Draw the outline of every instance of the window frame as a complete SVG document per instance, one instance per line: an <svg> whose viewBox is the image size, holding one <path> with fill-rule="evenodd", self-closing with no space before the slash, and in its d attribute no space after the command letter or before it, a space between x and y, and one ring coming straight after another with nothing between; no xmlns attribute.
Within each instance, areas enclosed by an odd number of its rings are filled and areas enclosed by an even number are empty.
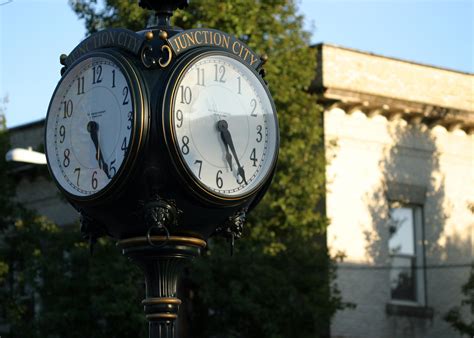
<svg viewBox="0 0 474 338"><path fill-rule="evenodd" d="M392 209L399 208L407 208L411 209L413 220L413 235L414 255L399 254L391 255L388 242L387 240L387 246L389 251L390 263L390 273L392 270L392 266L391 257L395 256L406 257L411 257L414 262L414 277L415 281L414 300L397 299L392 297L392 289L390 285L389 303L398 305L419 306L426 306L426 271L425 248L424 242L425 238L423 205L416 203L410 203L391 200L393 201L389 201L389 216Z"/></svg>

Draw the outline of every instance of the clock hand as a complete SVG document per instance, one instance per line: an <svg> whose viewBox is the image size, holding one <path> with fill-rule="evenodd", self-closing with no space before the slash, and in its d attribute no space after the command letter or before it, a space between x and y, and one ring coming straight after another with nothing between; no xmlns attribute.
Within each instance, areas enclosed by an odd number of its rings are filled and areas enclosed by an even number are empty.
<svg viewBox="0 0 474 338"><path fill-rule="evenodd" d="M92 140L94 144L96 151L96 159L98 160L99 168L102 169L109 179L111 178L109 174L108 167L103 158L102 152L100 146L98 138L98 134L99 126L96 121L89 121L87 125L87 129L90 134Z"/></svg>
<svg viewBox="0 0 474 338"><path fill-rule="evenodd" d="M230 149L234 157L238 167L238 175L242 177L244 183L247 184L247 182L245 176L245 172L243 168L240 164L237 156L233 142L232 137L228 129L228 123L224 120L220 120L217 125L218 129L221 133L221 137L223 140L226 147L227 152L228 152L227 148L230 147Z"/></svg>
<svg viewBox="0 0 474 338"><path fill-rule="evenodd" d="M226 137L224 137L224 133L223 132L224 128L223 127L223 123L225 122L219 121L217 125L218 130L221 132L221 138L225 146L226 154L225 156L227 161L229 165L230 170L232 171L232 156L229 151L229 145Z"/></svg>

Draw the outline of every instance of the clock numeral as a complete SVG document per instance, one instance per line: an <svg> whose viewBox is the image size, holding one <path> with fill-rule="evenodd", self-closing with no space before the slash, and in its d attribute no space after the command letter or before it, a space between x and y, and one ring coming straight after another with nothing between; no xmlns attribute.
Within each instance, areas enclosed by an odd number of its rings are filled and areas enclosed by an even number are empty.
<svg viewBox="0 0 474 338"><path fill-rule="evenodd" d="M110 170L110 177L116 176L115 175L117 171L116 167L113 165L116 163L116 159L112 160L109 166Z"/></svg>
<svg viewBox="0 0 474 338"><path fill-rule="evenodd" d="M77 95L85 94L84 93L84 76L78 78L77 87Z"/></svg>
<svg viewBox="0 0 474 338"><path fill-rule="evenodd" d="M97 67L95 66L91 69L93 69L93 84L101 83L102 81L102 77L101 79L102 73L102 66L98 65Z"/></svg>
<svg viewBox="0 0 474 338"><path fill-rule="evenodd" d="M180 86L181 96L181 103L190 104L190 103L192 99L192 92L190 88L191 87L188 87Z"/></svg>
<svg viewBox="0 0 474 338"><path fill-rule="evenodd" d="M124 87L122 92L124 97L123 101L123 105L127 105L129 102L129 88L126 86Z"/></svg>
<svg viewBox="0 0 474 338"><path fill-rule="evenodd" d="M70 149L66 148L64 151L64 156L63 163L64 167L68 167L70 164L70 157L69 159L70 153Z"/></svg>
<svg viewBox="0 0 474 338"><path fill-rule="evenodd" d="M97 173L97 171L94 171L92 177L91 185L94 190L96 190L98 186L98 181L96 177Z"/></svg>
<svg viewBox="0 0 474 338"><path fill-rule="evenodd" d="M121 149L124 153L124 154L126 153L128 149L127 139L128 138L124 137L121 147Z"/></svg>
<svg viewBox="0 0 474 338"><path fill-rule="evenodd" d="M116 87L115 82L115 70L112 70L112 88L115 88Z"/></svg>
<svg viewBox="0 0 474 338"><path fill-rule="evenodd" d="M253 117L257 117L256 109L257 107L257 103L256 99L252 99L250 103L250 105L252 109L251 114L249 114Z"/></svg>
<svg viewBox="0 0 474 338"><path fill-rule="evenodd" d="M219 68L217 64L215 64L215 79L213 79L217 82L224 83L226 82L224 78L226 70L224 65L221 65Z"/></svg>
<svg viewBox="0 0 474 338"><path fill-rule="evenodd" d="M189 148L188 143L189 145L189 138L187 136L183 136L182 138L182 142L183 144L181 148L182 153L185 155L187 155L188 154L190 149Z"/></svg>
<svg viewBox="0 0 474 338"><path fill-rule="evenodd" d="M199 68L198 66L197 71L197 85L201 86L205 86L205 79L204 68Z"/></svg>
<svg viewBox="0 0 474 338"><path fill-rule="evenodd" d="M222 172L220 169L217 173L216 178L216 184L219 189L223 187L223 180L221 176L219 176L223 173Z"/></svg>
<svg viewBox="0 0 474 338"><path fill-rule="evenodd" d="M176 113L176 118L178 122L176 125L177 128L181 128L182 127L184 118L183 117L183 112L181 110L177 110Z"/></svg>
<svg viewBox="0 0 474 338"><path fill-rule="evenodd" d="M241 76L237 77L238 83L238 94L242 94L241 91L241 77L239 77Z"/></svg>
<svg viewBox="0 0 474 338"><path fill-rule="evenodd" d="M133 122L133 113L131 110L128 114L128 119L129 125L127 125L127 129L130 130L132 128Z"/></svg>
<svg viewBox="0 0 474 338"><path fill-rule="evenodd" d="M77 181L76 185L79 187L80 185L79 184L80 176L81 168L75 168L74 173L78 172L77 173Z"/></svg>
<svg viewBox="0 0 474 338"><path fill-rule="evenodd" d="M64 115L63 118L67 118L72 116L73 112L73 104L72 100L67 100L69 101L64 101L62 102L63 106L63 111Z"/></svg>
<svg viewBox="0 0 474 338"><path fill-rule="evenodd" d="M61 125L59 132L60 138L61 136L60 143L62 144L64 142L66 134L65 126L63 125Z"/></svg>
<svg viewBox="0 0 474 338"><path fill-rule="evenodd" d="M257 128L257 135L258 135L256 140L259 144L261 142L263 138L262 131L262 127L261 125L257 125L256 130Z"/></svg>
<svg viewBox="0 0 474 338"><path fill-rule="evenodd" d="M199 166L198 177L201 178L202 160L201 162L201 160L197 160L193 163L195 164L199 164Z"/></svg>
<svg viewBox="0 0 474 338"><path fill-rule="evenodd" d="M250 160L253 161L253 167L254 167L258 166L256 164L258 160L256 157L256 150L254 147L250 155Z"/></svg>

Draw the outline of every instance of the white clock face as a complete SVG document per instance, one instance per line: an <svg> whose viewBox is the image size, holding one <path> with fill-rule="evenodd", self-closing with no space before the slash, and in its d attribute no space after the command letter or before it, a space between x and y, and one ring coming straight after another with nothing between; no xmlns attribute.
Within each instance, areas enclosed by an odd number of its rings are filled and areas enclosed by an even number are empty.
<svg viewBox="0 0 474 338"><path fill-rule="evenodd" d="M47 123L46 146L48 161L52 174L64 190L75 196L85 197L97 194L109 185L125 161L133 133L134 123L134 117L133 92L124 74L119 66L109 58L96 56L88 58L78 64L65 75L52 98L48 112Z"/></svg>
<svg viewBox="0 0 474 338"><path fill-rule="evenodd" d="M176 146L182 161L199 185L215 195L230 198L239 198L256 190L273 168L278 148L277 123L274 108L263 85L253 72L234 58L219 54L211 55L199 59L184 70L176 84L171 106L172 111L171 126Z"/></svg>

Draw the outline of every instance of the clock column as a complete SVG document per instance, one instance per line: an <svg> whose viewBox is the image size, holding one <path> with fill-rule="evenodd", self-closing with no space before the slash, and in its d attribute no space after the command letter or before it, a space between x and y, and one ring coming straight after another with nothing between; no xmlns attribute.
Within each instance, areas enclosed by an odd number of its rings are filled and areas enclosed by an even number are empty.
<svg viewBox="0 0 474 338"><path fill-rule="evenodd" d="M141 268L145 275L146 289L146 297L142 302L146 317L149 323L149 338L172 338L176 337L177 322L179 307L182 301L177 298L177 282L183 268L190 260L200 254L200 250L206 246L206 242L200 239L187 237L165 236L148 236L144 237L132 238L120 241L118 245L122 250L124 255L128 257L137 265Z"/></svg>

